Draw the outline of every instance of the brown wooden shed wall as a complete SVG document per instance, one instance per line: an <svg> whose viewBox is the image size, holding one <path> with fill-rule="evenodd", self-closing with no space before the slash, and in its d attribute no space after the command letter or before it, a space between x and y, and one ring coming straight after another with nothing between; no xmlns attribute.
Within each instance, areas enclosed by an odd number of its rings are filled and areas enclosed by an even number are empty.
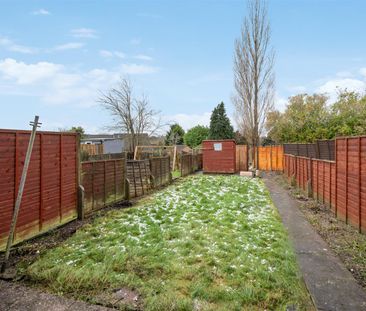
<svg viewBox="0 0 366 311"><path fill-rule="evenodd" d="M203 142L203 173L236 173L236 144L234 140L207 140ZM218 143L222 143L222 151L214 151L214 144Z"/></svg>

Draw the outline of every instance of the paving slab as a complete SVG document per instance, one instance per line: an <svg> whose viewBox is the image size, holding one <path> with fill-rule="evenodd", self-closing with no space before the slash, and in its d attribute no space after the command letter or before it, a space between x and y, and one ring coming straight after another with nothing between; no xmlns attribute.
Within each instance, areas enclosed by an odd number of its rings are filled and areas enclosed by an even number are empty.
<svg viewBox="0 0 366 311"><path fill-rule="evenodd" d="M3 311L64 311L82 311L86 310L97 311L107 311L112 309L100 306L87 304L87 303L78 301L42 292L36 289L30 288L20 284L0 280L0 310Z"/></svg>
<svg viewBox="0 0 366 311"><path fill-rule="evenodd" d="M331 311L335 310L339 311L362 310L366 310L366 292L357 282L338 257L332 252L327 244L308 222L299 208L300 203L290 196L286 190L274 180L274 176L266 175L264 181L271 194L272 199L280 214L284 225L287 229L297 256L297 260L305 282L308 289L318 310Z"/></svg>

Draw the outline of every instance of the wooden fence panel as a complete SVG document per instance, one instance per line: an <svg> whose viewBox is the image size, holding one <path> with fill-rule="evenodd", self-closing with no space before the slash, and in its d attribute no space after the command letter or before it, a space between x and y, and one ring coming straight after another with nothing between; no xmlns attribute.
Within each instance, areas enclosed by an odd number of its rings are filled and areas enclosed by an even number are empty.
<svg viewBox="0 0 366 311"><path fill-rule="evenodd" d="M65 223L77 217L78 157L78 136L74 133L56 133L39 131L36 136L22 199L13 243L18 243ZM4 249L6 242L12 215L30 136L30 131L0 130L0 216L0 250Z"/></svg>
<svg viewBox="0 0 366 311"><path fill-rule="evenodd" d="M171 171L170 156L166 156L164 157L157 157L151 158L149 159L150 163L150 167L151 173L152 176L154 181L154 185L152 186L157 187L162 186L170 183L171 181Z"/></svg>
<svg viewBox="0 0 366 311"><path fill-rule="evenodd" d="M81 151L87 152L90 155L99 155L104 153L104 148L103 144L81 144L80 147Z"/></svg>
<svg viewBox="0 0 366 311"><path fill-rule="evenodd" d="M257 149L259 161L259 170L270 171L283 171L283 145L275 146L269 145L271 146L262 146Z"/></svg>
<svg viewBox="0 0 366 311"><path fill-rule="evenodd" d="M117 160L94 161L84 162L82 163L81 182L85 190L84 197L84 211L86 215L91 213L113 203L120 201L125 199L125 159L115 159Z"/></svg>
<svg viewBox="0 0 366 311"><path fill-rule="evenodd" d="M246 145L236 145L236 171L248 171L248 146Z"/></svg>
<svg viewBox="0 0 366 311"><path fill-rule="evenodd" d="M182 154L181 157L181 176L183 177L193 173L193 156L190 154Z"/></svg>
<svg viewBox="0 0 366 311"><path fill-rule="evenodd" d="M148 193L152 188L150 176L151 176L150 168L150 164L149 160L127 160L127 178L129 183L130 195L131 198L138 197Z"/></svg>
<svg viewBox="0 0 366 311"><path fill-rule="evenodd" d="M180 159L180 163L181 175L183 177L193 173L199 170L202 170L203 166L203 154L194 154L196 155L188 154L182 154Z"/></svg>

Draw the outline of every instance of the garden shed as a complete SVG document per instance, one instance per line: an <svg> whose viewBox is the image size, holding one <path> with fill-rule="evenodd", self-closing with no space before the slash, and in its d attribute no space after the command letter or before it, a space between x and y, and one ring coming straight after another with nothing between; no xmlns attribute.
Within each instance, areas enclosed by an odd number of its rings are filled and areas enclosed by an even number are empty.
<svg viewBox="0 0 366 311"><path fill-rule="evenodd" d="M203 149L203 173L227 173L232 174L236 172L236 145L235 140L231 139L224 140L205 140L202 145Z"/></svg>

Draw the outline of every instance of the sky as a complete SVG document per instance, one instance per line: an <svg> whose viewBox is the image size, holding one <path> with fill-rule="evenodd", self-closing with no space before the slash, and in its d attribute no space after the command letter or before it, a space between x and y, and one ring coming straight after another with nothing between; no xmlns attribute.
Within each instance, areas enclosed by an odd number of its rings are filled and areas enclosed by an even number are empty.
<svg viewBox="0 0 366 311"><path fill-rule="evenodd" d="M35 114L39 115L43 130L58 130L82 125L89 133L106 132L106 128L112 124L111 116L98 103L99 94L115 86L121 77L128 77L132 82L135 96L147 95L151 106L160 112L165 123L178 122L186 129L199 124L208 125L211 112L218 103L224 101L229 116L233 119L234 111L231 98L234 93L233 82L233 53L235 39L239 36L243 19L247 13L246 1L233 0L157 1L85 1L0 1L0 128L27 129ZM268 7L272 33L272 42L276 55L275 71L276 75L276 108L281 110L285 108L288 97L300 93L327 93L331 102L335 100L338 88L364 92L366 88L366 48L364 15L366 11L366 0L268 0Z"/></svg>

